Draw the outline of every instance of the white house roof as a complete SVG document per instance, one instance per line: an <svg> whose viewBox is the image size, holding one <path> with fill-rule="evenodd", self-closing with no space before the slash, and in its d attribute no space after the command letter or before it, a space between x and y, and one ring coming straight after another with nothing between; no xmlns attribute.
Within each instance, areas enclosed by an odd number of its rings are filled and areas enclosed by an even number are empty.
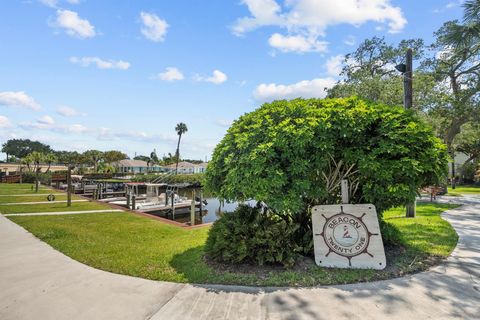
<svg viewBox="0 0 480 320"><path fill-rule="evenodd" d="M147 162L141 160L137 160L123 159L125 160L121 160L114 163L115 166L122 167L143 167L147 168L148 166Z"/></svg>
<svg viewBox="0 0 480 320"><path fill-rule="evenodd" d="M201 167L206 168L208 164L209 163L205 163L195 164L189 162L183 161L182 161L178 163L178 168L180 169L197 168ZM168 168L172 168L173 170L176 166L175 162L174 164L173 164L166 166Z"/></svg>

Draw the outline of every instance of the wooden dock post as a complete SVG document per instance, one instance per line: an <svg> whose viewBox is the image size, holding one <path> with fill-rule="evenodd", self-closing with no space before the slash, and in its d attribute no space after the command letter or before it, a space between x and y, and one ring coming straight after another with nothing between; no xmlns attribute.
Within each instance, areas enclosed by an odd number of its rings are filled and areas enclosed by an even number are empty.
<svg viewBox="0 0 480 320"><path fill-rule="evenodd" d="M132 210L136 210L136 195L133 195L132 198Z"/></svg>
<svg viewBox="0 0 480 320"><path fill-rule="evenodd" d="M203 190L200 189L199 195L200 205L200 216L202 216L203 212Z"/></svg>
<svg viewBox="0 0 480 320"><path fill-rule="evenodd" d="M341 189L342 203L344 204L348 204L349 202L349 193L348 180L344 179L342 179L341 182Z"/></svg>
<svg viewBox="0 0 480 320"><path fill-rule="evenodd" d="M127 192L129 193L126 193L126 202L127 208L130 208L131 197L131 195L132 197L131 192Z"/></svg>
<svg viewBox="0 0 480 320"><path fill-rule="evenodd" d="M174 196L175 198L175 194L172 190L171 198L172 214L172 219L175 220L175 201Z"/></svg>
<svg viewBox="0 0 480 320"><path fill-rule="evenodd" d="M71 175L71 170L72 170L70 165L68 166L67 177L67 207L70 207L71 205L72 192Z"/></svg>
<svg viewBox="0 0 480 320"><path fill-rule="evenodd" d="M195 225L195 190L192 190L191 210L190 214L191 226Z"/></svg>

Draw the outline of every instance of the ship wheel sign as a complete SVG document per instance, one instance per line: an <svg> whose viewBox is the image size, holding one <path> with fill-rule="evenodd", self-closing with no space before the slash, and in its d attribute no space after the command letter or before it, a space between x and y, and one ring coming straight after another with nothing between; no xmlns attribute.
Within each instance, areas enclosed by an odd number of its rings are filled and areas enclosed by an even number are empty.
<svg viewBox="0 0 480 320"><path fill-rule="evenodd" d="M370 204L360 204L358 205L346 204L336 205L315 206L312 210L312 218L314 237L315 260L318 265L328 267L353 268L384 269L386 265L386 260L376 212L374 205Z"/></svg>

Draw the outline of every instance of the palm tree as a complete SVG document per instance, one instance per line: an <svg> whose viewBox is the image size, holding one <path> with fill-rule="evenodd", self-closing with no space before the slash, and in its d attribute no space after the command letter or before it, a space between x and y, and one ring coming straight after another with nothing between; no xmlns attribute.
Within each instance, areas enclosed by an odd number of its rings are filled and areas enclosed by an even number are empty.
<svg viewBox="0 0 480 320"><path fill-rule="evenodd" d="M182 134L186 133L188 130L187 125L181 122L176 125L175 129L179 137L178 140L176 152L176 165L175 174L179 173L178 172L179 154L179 148Z"/></svg>
<svg viewBox="0 0 480 320"><path fill-rule="evenodd" d="M447 45L454 46L461 46L470 47L474 45L478 44L478 42L480 31L480 0L467 0L463 5L464 11L463 24L457 23L457 21L450 22L448 32L444 36L444 40Z"/></svg>
<svg viewBox="0 0 480 320"><path fill-rule="evenodd" d="M59 160L57 158L54 153L49 153L44 156L44 161L48 164L48 168L47 168L46 172L49 172L52 164L53 163Z"/></svg>
<svg viewBox="0 0 480 320"><path fill-rule="evenodd" d="M34 151L29 154L23 159L23 163L27 164L27 166L30 171L30 164L33 164L33 167L35 175L35 192L38 192L39 186L39 174L41 170L40 164L44 161L45 157L45 155L39 152L35 151Z"/></svg>
<svg viewBox="0 0 480 320"><path fill-rule="evenodd" d="M89 164L93 164L94 168L94 172L97 172L98 170L98 164L103 158L103 152L102 152L98 150L88 150L83 153L83 155Z"/></svg>

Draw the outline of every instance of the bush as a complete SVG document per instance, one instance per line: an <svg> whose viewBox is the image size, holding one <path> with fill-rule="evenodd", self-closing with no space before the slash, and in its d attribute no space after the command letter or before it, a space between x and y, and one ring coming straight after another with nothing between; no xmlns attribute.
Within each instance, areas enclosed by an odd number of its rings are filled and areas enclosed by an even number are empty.
<svg viewBox="0 0 480 320"><path fill-rule="evenodd" d="M299 226L268 212L262 212L262 209L241 205L232 213L227 213L214 223L209 233L205 249L207 256L213 260L229 263L247 263L260 265L269 264L280 264L286 267L290 267L294 265L297 257L302 248L296 245L293 239L295 233Z"/></svg>
<svg viewBox="0 0 480 320"><path fill-rule="evenodd" d="M390 208L407 204L414 199L420 187L438 183L447 173L447 148L434 134L433 130L412 111L398 106L388 106L352 97L344 99L297 99L289 101L283 100L265 104L256 110L244 115L234 122L215 149L205 177L205 188L214 195L228 201L242 201L253 199L263 202L278 218L268 216L271 222L289 215L285 228L294 233L293 237L285 238L285 246L301 247L304 254L312 254L311 225L311 207L316 205L341 203L340 181L345 178L350 182L350 203L374 203L381 221L382 212ZM235 223L231 223L222 229L224 238L235 237ZM223 260L230 260L236 258L227 256ZM393 233L386 240L394 237Z"/></svg>
<svg viewBox="0 0 480 320"><path fill-rule="evenodd" d="M50 185L51 181L52 173L50 172L46 173L39 173L38 175L40 183L46 185ZM22 182L25 183L35 183L35 173L33 172L23 172L22 175Z"/></svg>
<svg viewBox="0 0 480 320"><path fill-rule="evenodd" d="M447 154L445 145L434 135L433 130L411 111L397 106L389 106L353 98L341 99L302 99L276 101L262 105L259 109L244 115L234 122L221 142L216 146L206 174L206 187L219 197L230 201L254 199L265 202L274 211L303 212L312 205L339 203L341 197L339 180L343 177L349 180L352 188L350 198L352 203L374 203L379 213L392 207L406 204L414 199L419 187L437 183L447 172Z"/></svg>

